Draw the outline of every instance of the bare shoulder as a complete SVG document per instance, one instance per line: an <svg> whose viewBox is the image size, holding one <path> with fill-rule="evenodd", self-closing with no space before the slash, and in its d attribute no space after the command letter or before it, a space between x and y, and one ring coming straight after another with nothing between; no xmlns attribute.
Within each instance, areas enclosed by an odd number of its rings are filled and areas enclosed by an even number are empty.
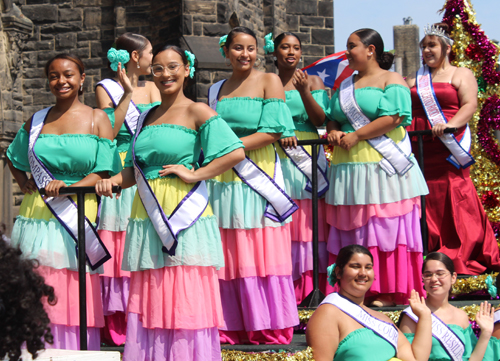
<svg viewBox="0 0 500 361"><path fill-rule="evenodd" d="M399 73L387 71L384 75L385 85L386 86L390 85L391 84L398 84L403 86L408 87L408 85L401 75Z"/></svg>
<svg viewBox="0 0 500 361"><path fill-rule="evenodd" d="M412 73L406 77L406 81L407 85L411 88L411 87L415 86L416 82L416 73Z"/></svg>
<svg viewBox="0 0 500 361"><path fill-rule="evenodd" d="M97 108L93 109L89 107L92 112L92 115L94 120L94 124L100 127L102 126L106 126L111 124L107 115L103 110Z"/></svg>
<svg viewBox="0 0 500 361"><path fill-rule="evenodd" d="M281 81L278 75L273 73L267 73L261 72L259 71L260 74L257 76L261 77L259 78L267 83L265 84L271 83L277 84L275 83L277 83L281 85Z"/></svg>
<svg viewBox="0 0 500 361"><path fill-rule="evenodd" d="M469 318L466 312L463 310L459 308L455 307L454 306L452 310L453 314L453 319L457 321L455 322L463 328L467 328L470 325Z"/></svg>
<svg viewBox="0 0 500 361"><path fill-rule="evenodd" d="M473 72L469 69L465 67L457 67L453 76L467 77L471 77L475 78Z"/></svg>
<svg viewBox="0 0 500 361"><path fill-rule="evenodd" d="M311 90L324 90L325 88L325 86L322 80L319 76L314 75L310 75L309 77L311 85Z"/></svg>
<svg viewBox="0 0 500 361"><path fill-rule="evenodd" d="M188 112L195 120L197 128L204 124L210 118L217 115L217 113L205 103L197 102L192 102L188 107Z"/></svg>

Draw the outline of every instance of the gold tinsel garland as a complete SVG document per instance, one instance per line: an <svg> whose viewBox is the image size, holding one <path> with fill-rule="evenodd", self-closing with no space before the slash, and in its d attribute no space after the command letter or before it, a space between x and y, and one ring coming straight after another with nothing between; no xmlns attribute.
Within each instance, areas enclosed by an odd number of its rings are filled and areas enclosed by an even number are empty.
<svg viewBox="0 0 500 361"><path fill-rule="evenodd" d="M292 354L285 351L279 352L273 352L251 353L239 351L226 350L222 350L222 361L313 361L312 349L309 346L306 350L297 352Z"/></svg>
<svg viewBox="0 0 500 361"><path fill-rule="evenodd" d="M479 310L479 306L475 304L465 306L460 308L465 311L468 316L470 321L475 321L475 315ZM313 311L309 310L299 310L299 319L302 324L307 324L308 320L312 315ZM402 311L398 310L399 311L387 311L383 313L387 316L396 324L399 320L400 315Z"/></svg>
<svg viewBox="0 0 500 361"><path fill-rule="evenodd" d="M489 275L494 281L499 273L497 272L490 275L486 274L477 276L472 276L468 278L464 279L457 279L456 283L453 285L452 292L453 295L459 295L468 294L480 291L488 291L488 287L486 283L486 279Z"/></svg>
<svg viewBox="0 0 500 361"><path fill-rule="evenodd" d="M477 162L472 166L470 175L480 198L485 194L492 192L500 196L500 167L490 160L487 154L478 140L477 135L478 122L480 121L480 113L486 100L495 94L500 96L500 84L486 84L478 93L478 107L469 124L472 135L471 153ZM464 30L463 19L457 14L453 20L453 25L451 31L451 38L455 41L452 50L454 55L454 59L451 65L469 68L478 80L482 77L482 60L477 61L469 58L466 54L466 50L469 44L477 44L472 36ZM484 207L490 221L494 223L500 222L500 206L493 207ZM478 25L475 17L475 13L469 0L464 0L465 12L468 16L468 23ZM490 129L490 135L497 144L493 129ZM497 62L500 49L494 57Z"/></svg>

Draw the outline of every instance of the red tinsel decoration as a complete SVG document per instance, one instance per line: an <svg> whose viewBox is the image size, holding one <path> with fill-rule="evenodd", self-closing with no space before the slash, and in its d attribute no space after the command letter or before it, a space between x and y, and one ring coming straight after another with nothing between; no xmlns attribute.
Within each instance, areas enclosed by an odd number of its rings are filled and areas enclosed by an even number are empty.
<svg viewBox="0 0 500 361"><path fill-rule="evenodd" d="M493 208L497 207L500 203L498 199L498 195L491 191L488 191L482 195L481 200L483 204L486 208Z"/></svg>
<svg viewBox="0 0 500 361"><path fill-rule="evenodd" d="M489 157L496 165L500 166L500 151L497 142L491 137L490 129L500 130L500 100L496 94L487 99L480 113L480 119L477 126L477 138L478 140Z"/></svg>
<svg viewBox="0 0 500 361"><path fill-rule="evenodd" d="M470 59L478 62L482 60L483 56L481 48L478 45L474 44L470 44L467 48L465 52L466 54L469 58Z"/></svg>
<svg viewBox="0 0 500 361"><path fill-rule="evenodd" d="M459 15L462 21L465 30L471 35L475 42L480 48L483 55L482 60L483 58L482 70L485 81L489 84L498 84L500 81L500 73L495 70L496 66L494 57L497 51L495 45L490 42L488 38L484 33L477 25L469 23L468 15L465 11L463 0L449 0L446 5L443 20L451 29L453 26L453 20L457 14Z"/></svg>

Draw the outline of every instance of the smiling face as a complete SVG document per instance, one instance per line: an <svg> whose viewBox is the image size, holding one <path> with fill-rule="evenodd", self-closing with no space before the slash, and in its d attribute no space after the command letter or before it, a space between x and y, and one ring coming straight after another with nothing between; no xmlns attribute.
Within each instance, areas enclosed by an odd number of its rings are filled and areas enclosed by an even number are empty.
<svg viewBox="0 0 500 361"><path fill-rule="evenodd" d="M443 262L436 260L427 260L425 266L423 273L423 280L425 289L427 293L428 297L437 296L448 296L453 284L456 282L457 274L455 273L451 274Z"/></svg>
<svg viewBox="0 0 500 361"><path fill-rule="evenodd" d="M375 49L374 45L365 46L361 41L357 34L354 33L349 36L346 47L346 56L349 62L349 68L355 70L362 70L366 67L368 62L371 57L376 57L375 53Z"/></svg>
<svg viewBox="0 0 500 361"><path fill-rule="evenodd" d="M229 44L229 48L224 48L226 56L230 61L233 68L233 70L246 71L251 70L256 60L257 56L257 45L256 41L254 37L248 34L242 33L237 33L232 40L231 44Z"/></svg>
<svg viewBox="0 0 500 361"><path fill-rule="evenodd" d="M365 293L369 290L373 282L374 278L373 262L370 256L362 253L354 253L348 263L344 266L342 275L340 275L341 271L336 269L337 278L340 284L340 287L343 292L356 297L364 297Z"/></svg>
<svg viewBox="0 0 500 361"><path fill-rule="evenodd" d="M174 49L168 49L157 54L153 61L154 82L161 94L172 94L183 90L184 79L189 75L189 65L184 65L182 57ZM159 68L162 67L162 71L156 71L156 68Z"/></svg>
<svg viewBox="0 0 500 361"><path fill-rule="evenodd" d="M451 48L448 44L444 50L442 43L437 36L433 35L428 35L421 41L421 47L423 59L425 63L430 67L439 67L445 59L444 59L446 55L450 52Z"/></svg>
<svg viewBox="0 0 500 361"><path fill-rule="evenodd" d="M301 46L299 41L296 37L291 35L286 35L283 39L276 50L275 53L276 59L277 57L278 68L291 68L295 69L298 65L302 54Z"/></svg>
<svg viewBox="0 0 500 361"><path fill-rule="evenodd" d="M77 97L81 86L83 83L85 78L85 74L81 74L77 64L70 60L66 59L55 59L50 65L47 72L50 90L55 95L57 99L67 99Z"/></svg>

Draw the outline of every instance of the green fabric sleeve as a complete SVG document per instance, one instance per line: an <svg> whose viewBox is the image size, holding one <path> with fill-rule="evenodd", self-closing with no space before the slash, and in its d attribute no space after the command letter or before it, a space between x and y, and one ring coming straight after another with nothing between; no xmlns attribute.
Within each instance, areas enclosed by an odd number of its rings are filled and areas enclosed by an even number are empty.
<svg viewBox="0 0 500 361"><path fill-rule="evenodd" d="M122 166L118 151L117 152L116 140L112 141L108 139L104 138L99 138L98 143L98 147L95 166L91 173L105 172L106 170L110 175L114 175L118 173L122 170Z"/></svg>
<svg viewBox="0 0 500 361"><path fill-rule="evenodd" d="M28 157L28 152L29 136L28 132L24 128L24 124L23 124L13 141L9 146L7 150L7 156L13 164L15 168L25 172L30 172L30 167Z"/></svg>
<svg viewBox="0 0 500 361"><path fill-rule="evenodd" d="M290 137L295 135L294 132L295 129L290 111L282 99L271 98L264 100L262 113L257 130L257 132L264 133L282 133L282 137Z"/></svg>
<svg viewBox="0 0 500 361"><path fill-rule="evenodd" d="M202 165L205 166L213 160L223 156L239 148L244 148L242 141L239 139L227 124L219 115L216 115L207 120L199 129L199 135L204 155L204 160Z"/></svg>
<svg viewBox="0 0 500 361"><path fill-rule="evenodd" d="M412 117L411 114L411 99L410 90L406 87L402 85L396 84L389 84L384 90L384 95L381 99L379 105L379 117L385 116L390 115L388 116L398 115L404 118L400 126L407 126L411 124Z"/></svg>

